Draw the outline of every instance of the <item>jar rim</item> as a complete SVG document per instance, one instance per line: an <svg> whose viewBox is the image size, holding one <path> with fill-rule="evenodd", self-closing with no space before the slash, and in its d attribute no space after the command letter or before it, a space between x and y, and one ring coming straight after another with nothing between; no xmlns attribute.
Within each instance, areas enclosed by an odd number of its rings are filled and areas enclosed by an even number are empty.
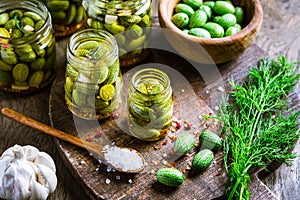
<svg viewBox="0 0 300 200"><path fill-rule="evenodd" d="M137 14L133 12L138 12L141 8L149 2L152 0L119 0L115 1L105 0L85 0L89 3L85 5L84 0L83 1L83 6L90 6L91 3L106 14L113 15L126 15Z"/></svg>
<svg viewBox="0 0 300 200"><path fill-rule="evenodd" d="M136 89L136 84L138 80L138 77L144 74L145 76L146 74L157 75L154 77L158 79L160 75L163 78L166 86L162 91L153 95L157 95L162 94L167 92L171 86L170 85L170 80L167 74L163 71L159 69L155 68L144 68L135 72L132 77L130 83L133 88ZM139 91L138 91L138 92L142 93Z"/></svg>
<svg viewBox="0 0 300 200"><path fill-rule="evenodd" d="M12 45L20 45L29 43L33 42L38 39L39 39L40 35L47 36L51 30L52 29L48 27L52 27L51 16L45 4L40 0L17 0L13 1L9 0L1 0L1 4L0 9L3 8L7 6L11 6L15 9L19 9L21 8L27 10L29 10L38 14L37 12L41 10L43 15L42 17L45 21L41 28L37 31L30 35L20 38L8 38L2 37L0 36L1 43ZM8 7L8 10L10 10L10 7ZM26 7L26 6L30 6L31 7Z"/></svg>
<svg viewBox="0 0 300 200"><path fill-rule="evenodd" d="M85 38L89 38L89 41L93 41L92 40L90 37L90 35L83 35L89 33L94 33L98 35L97 37L101 37L108 41L112 48L112 51L109 51L109 53L105 54L105 59L106 57L108 62L109 61L113 58L115 57L118 58L118 49L117 42L115 38L112 34L105 30L98 29L92 28L87 28L89 29L84 29L79 31L75 33L68 39L67 48L67 59L68 57L73 61L77 62L88 61L93 61L93 60L86 58L78 58L74 53L74 48L78 41L79 40ZM100 60L101 60L104 58L102 57ZM114 59L112 62L113 62L116 60ZM89 67L88 65L84 67ZM97 62L99 61L98 59Z"/></svg>

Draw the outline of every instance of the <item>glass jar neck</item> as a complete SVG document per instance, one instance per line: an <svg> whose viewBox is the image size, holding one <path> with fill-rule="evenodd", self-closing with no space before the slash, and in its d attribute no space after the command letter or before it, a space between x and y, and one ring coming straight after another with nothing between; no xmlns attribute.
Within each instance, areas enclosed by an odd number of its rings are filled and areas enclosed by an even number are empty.
<svg viewBox="0 0 300 200"><path fill-rule="evenodd" d="M150 3L151 0L100 0L83 0L83 5L88 11L90 15L95 15L95 16L99 14L103 15L115 15L119 16L134 15L132 14L138 15L143 14L139 12L145 7L148 7L145 9L147 9L151 6Z"/></svg>
<svg viewBox="0 0 300 200"><path fill-rule="evenodd" d="M164 94L162 95L167 95L170 93L171 89L169 77L168 78L167 74L160 70L152 68L144 68L135 73L132 78L130 83L132 88L137 92L141 93L142 95L149 96L154 96ZM163 87L163 89L160 89L156 92L154 89L155 84L159 85ZM145 84L144 92L139 89L140 84ZM147 83L150 83L149 89L147 85Z"/></svg>
<svg viewBox="0 0 300 200"><path fill-rule="evenodd" d="M10 10L19 9L24 9L24 10L33 12L40 16L44 21L44 23L42 27L37 31L32 34L31 35L20 38L11 38L9 39L0 37L2 43L7 44L13 47L13 46L18 45L18 46L23 45L34 42L38 40L41 41L45 41L50 33L54 30L52 30L51 16L47 8L43 2L39 0L13 0L15 1L7 0L1 0L0 9L0 13L6 12Z"/></svg>
<svg viewBox="0 0 300 200"><path fill-rule="evenodd" d="M67 45L67 59L69 63L81 69L82 70L97 70L97 65L98 67L100 63L104 65L111 66L118 58L118 47L115 38L111 34L106 31L98 29L85 29L83 30L78 32L71 36ZM104 48L109 49L107 50L105 55L104 55L99 59L94 59L88 56L86 57L78 57L75 55L75 51L80 44L88 41L94 41L101 42L102 47L100 45L98 50L97 48L95 51L101 50L100 48Z"/></svg>

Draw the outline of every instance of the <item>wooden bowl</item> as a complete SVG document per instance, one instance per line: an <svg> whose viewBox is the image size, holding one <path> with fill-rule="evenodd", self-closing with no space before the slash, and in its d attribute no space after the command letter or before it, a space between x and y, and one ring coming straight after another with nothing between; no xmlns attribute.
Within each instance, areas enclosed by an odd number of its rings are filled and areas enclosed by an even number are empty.
<svg viewBox="0 0 300 200"><path fill-rule="evenodd" d="M210 64L214 63L218 64L233 60L240 56L253 42L256 37L261 25L263 18L263 12L260 0L232 0L232 2L235 6L239 6L243 8L245 13L245 17L242 26L243 27L241 31L233 35L221 38L213 38L209 39L196 37L185 33L174 25L171 21L171 18L174 13L174 7L182 0L160 0L158 11L160 24L163 29L164 34L170 45L183 56L196 62Z"/></svg>

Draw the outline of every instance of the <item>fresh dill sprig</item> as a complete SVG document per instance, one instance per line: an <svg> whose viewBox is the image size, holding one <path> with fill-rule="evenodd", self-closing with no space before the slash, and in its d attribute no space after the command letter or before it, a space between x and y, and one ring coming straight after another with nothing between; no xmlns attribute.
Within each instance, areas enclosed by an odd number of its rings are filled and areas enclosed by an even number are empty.
<svg viewBox="0 0 300 200"><path fill-rule="evenodd" d="M283 162L290 164L292 160L296 155L290 152L299 137L299 112L292 113L288 108L287 98L289 93L299 81L300 77L298 73L299 67L299 63L292 63L288 62L286 57L280 55L277 60L269 60L265 58L261 60L258 66L250 69L245 82L241 85L236 84L233 80L229 81L233 89L220 108L220 113L218 117L221 121L223 125L222 131L224 138L224 145L223 145L225 169L229 179L226 195L227 199L232 199L245 200L250 198L250 194L248 186L250 182L250 171L255 167L266 167L269 162L276 161Z"/></svg>

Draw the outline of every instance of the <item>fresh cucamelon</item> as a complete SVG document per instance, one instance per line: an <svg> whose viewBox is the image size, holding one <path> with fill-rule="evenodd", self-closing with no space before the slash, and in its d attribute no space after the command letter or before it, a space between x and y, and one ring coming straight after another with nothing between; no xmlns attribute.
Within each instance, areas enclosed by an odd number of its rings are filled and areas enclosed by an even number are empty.
<svg viewBox="0 0 300 200"><path fill-rule="evenodd" d="M167 186L173 187L177 187L183 183L184 181L184 174L179 170L175 168L162 168L157 171L156 174L157 181Z"/></svg>
<svg viewBox="0 0 300 200"><path fill-rule="evenodd" d="M179 135L174 144L173 149L176 154L180 155L184 155L188 153L194 146L195 142L195 139L193 134L185 133L180 135Z"/></svg>
<svg viewBox="0 0 300 200"><path fill-rule="evenodd" d="M215 133L211 131L208 130L204 130L199 137L199 142L203 147L211 150L214 151L221 147L222 143L222 139Z"/></svg>
<svg viewBox="0 0 300 200"><path fill-rule="evenodd" d="M208 167L212 162L214 158L214 155L212 151L208 149L202 149L204 150L200 150L194 157L192 161L192 168L197 171L203 170Z"/></svg>
<svg viewBox="0 0 300 200"><path fill-rule="evenodd" d="M235 6L231 1L206 1L202 2L202 0L185 0L179 2L176 6L171 20L173 24L186 33L193 36L203 38L219 38L223 37L230 36L237 33L242 29L241 26L244 22L244 12L243 8L239 6ZM206 30L206 32L202 30Z"/></svg>

